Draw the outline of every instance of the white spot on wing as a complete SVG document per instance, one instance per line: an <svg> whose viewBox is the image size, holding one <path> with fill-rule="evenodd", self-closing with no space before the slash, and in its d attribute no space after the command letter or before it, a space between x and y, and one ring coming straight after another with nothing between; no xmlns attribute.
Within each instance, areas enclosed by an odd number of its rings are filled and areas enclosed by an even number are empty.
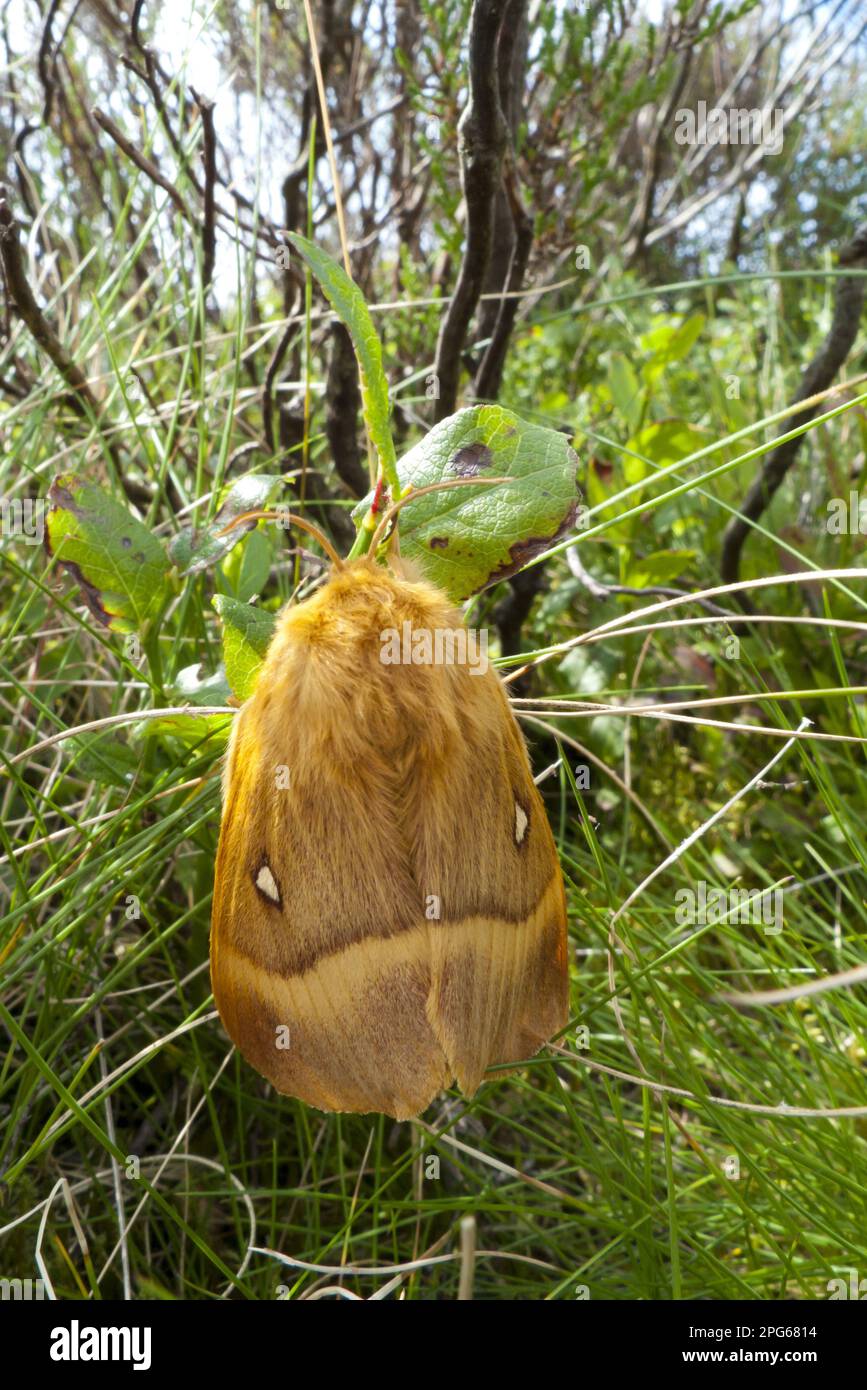
<svg viewBox="0 0 867 1390"><path fill-rule="evenodd" d="M258 871L255 882L258 889L273 902L279 904L280 900L280 895L278 886L270 866L265 862Z"/></svg>
<svg viewBox="0 0 867 1390"><path fill-rule="evenodd" d="M515 843L520 846L524 839L528 824L528 817L524 809L516 799L515 806Z"/></svg>

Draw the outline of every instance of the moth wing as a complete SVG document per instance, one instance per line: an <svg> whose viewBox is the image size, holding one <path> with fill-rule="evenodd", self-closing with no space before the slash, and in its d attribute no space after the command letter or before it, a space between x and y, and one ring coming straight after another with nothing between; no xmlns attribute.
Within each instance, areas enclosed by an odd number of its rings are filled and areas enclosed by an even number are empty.
<svg viewBox="0 0 867 1390"><path fill-rule="evenodd" d="M309 750L297 741L295 720L276 721L258 691L237 717L229 754L212 915L211 968L214 994L225 1028L245 1056L278 1090L325 1110L389 1113L400 1120L418 1114L453 1077L426 1013L430 982L427 924L408 865L395 860L392 848L400 843L394 787L371 776L361 785L336 776L327 757L310 766ZM288 785L277 787L277 767L289 769Z"/></svg>
<svg viewBox="0 0 867 1390"><path fill-rule="evenodd" d="M462 1091L473 1095L489 1066L516 1062L534 1055L568 1020L567 905L558 857L542 799L535 786L524 741L498 679L492 673L465 681L461 723L466 742L450 759L450 796L471 849L444 841L431 848L422 881L435 877L434 861L448 866L441 920L429 922L431 977L428 1016Z"/></svg>

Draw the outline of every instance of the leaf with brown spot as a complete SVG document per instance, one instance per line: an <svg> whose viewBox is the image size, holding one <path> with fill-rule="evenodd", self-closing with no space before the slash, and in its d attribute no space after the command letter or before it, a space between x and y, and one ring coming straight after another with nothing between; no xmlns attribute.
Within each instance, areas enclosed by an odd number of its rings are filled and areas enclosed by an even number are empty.
<svg viewBox="0 0 867 1390"><path fill-rule="evenodd" d="M168 559L158 539L118 501L96 484L71 473L59 475L50 486L45 541L46 549L78 584L83 598L99 624L115 632L144 632L159 616L171 595L167 579Z"/></svg>
<svg viewBox="0 0 867 1390"><path fill-rule="evenodd" d="M472 477L479 476L486 471L493 476L494 472L494 456L492 451L486 444L475 443L458 450L453 456L449 464L449 471L460 477Z"/></svg>
<svg viewBox="0 0 867 1390"><path fill-rule="evenodd" d="M457 602L514 573L568 532L575 519L581 496L576 481L578 459L565 434L527 422L499 405L478 405L460 411L439 424L403 458L397 468L402 485L418 488L463 477L474 484L440 490L408 502L401 511L399 524L401 555L416 561L428 577ZM486 488L477 481L487 476L509 480ZM372 500L369 495L356 509L356 517L363 515Z"/></svg>

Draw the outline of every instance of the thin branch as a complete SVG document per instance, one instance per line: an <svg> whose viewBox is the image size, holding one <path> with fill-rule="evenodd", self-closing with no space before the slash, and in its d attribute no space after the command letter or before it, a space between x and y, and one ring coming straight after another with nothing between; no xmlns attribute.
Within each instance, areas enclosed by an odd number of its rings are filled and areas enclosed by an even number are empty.
<svg viewBox="0 0 867 1390"><path fill-rule="evenodd" d="M217 177L216 164L216 140L214 124L214 102L193 92L201 116L203 136L203 161L205 178L204 189L204 205L202 231L203 265L203 295L209 289L213 276L216 248L215 225L215 186Z"/></svg>
<svg viewBox="0 0 867 1390"><path fill-rule="evenodd" d="M827 338L804 372L792 405L805 401L828 388L850 352L857 334L864 300L864 278L859 276L838 278L832 323ZM739 510L741 515L732 517L724 533L721 560L721 576L727 584L738 581L742 548L754 522L762 515L794 464L804 434L786 440L766 456L762 467ZM840 253L839 262L842 267L867 268L867 224L863 224ZM814 416L816 407L811 404L792 417L790 430L804 425ZM740 602L745 611L752 611L749 601L742 596Z"/></svg>
<svg viewBox="0 0 867 1390"><path fill-rule="evenodd" d="M533 240L533 219L524 207L514 165L511 160L504 176L504 183L514 226L515 238L505 286L505 297L501 299L494 328L474 383L474 394L481 399L495 400L499 392L506 354L520 303L519 294L522 289Z"/></svg>
<svg viewBox="0 0 867 1390"><path fill-rule="evenodd" d="M69 355L46 318L31 289L21 251L17 225L7 199L7 190L0 184L0 253L7 292L19 315L39 348L47 355L73 392L72 403L77 412L85 418L98 416L99 407L84 374Z"/></svg>
<svg viewBox="0 0 867 1390"><path fill-rule="evenodd" d="M326 383L326 413L325 428L336 472L351 494L360 498L368 491L369 481L358 439L358 421L361 404L357 366L349 333L341 323L335 323L332 334L332 347Z"/></svg>
<svg viewBox="0 0 867 1390"><path fill-rule="evenodd" d="M180 192L174 184L162 174L154 162L141 151L126 137L113 120L98 108L94 107L91 114L102 130L108 133L125 155L154 183L167 193L178 210L190 223L195 224L194 219Z"/></svg>
<svg viewBox="0 0 867 1390"><path fill-rule="evenodd" d="M102 426L103 412L83 372L67 351L52 327L35 297L29 281L20 246L18 225L10 208L5 187L0 183L0 264L7 295L37 345L51 361L70 389L69 403L79 417L99 431L129 500L139 506L150 505L150 494L140 483L128 477L122 465L117 445L110 440Z"/></svg>
<svg viewBox="0 0 867 1390"><path fill-rule="evenodd" d="M491 252L494 206L507 139L507 129L499 98L496 57L498 39L506 8L505 0L475 0L470 20L469 55L469 97L458 126L461 181L467 212L467 229L465 250L454 295L441 329L437 346L435 370L439 387L435 418L440 421L455 412L462 354L469 325L481 295Z"/></svg>

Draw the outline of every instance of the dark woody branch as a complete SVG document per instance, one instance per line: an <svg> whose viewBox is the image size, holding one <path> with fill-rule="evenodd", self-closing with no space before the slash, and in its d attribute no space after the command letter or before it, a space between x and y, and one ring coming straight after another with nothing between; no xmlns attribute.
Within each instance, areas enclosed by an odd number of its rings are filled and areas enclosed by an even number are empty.
<svg viewBox="0 0 867 1390"><path fill-rule="evenodd" d="M499 392L506 355L520 302L519 292L522 288L533 240L533 219L524 207L514 165L510 162L503 178L514 226L515 237L505 287L505 295L500 301L492 335L477 373L474 385L475 396L485 400L496 400Z"/></svg>
<svg viewBox="0 0 867 1390"><path fill-rule="evenodd" d="M202 272L203 292L207 293L212 281L215 262L216 245L215 224L215 187L217 179L216 158L216 140L213 111L215 103L194 92L202 123L204 179L202 238L203 266Z"/></svg>
<svg viewBox="0 0 867 1390"><path fill-rule="evenodd" d="M838 278L832 324L826 340L804 372L792 404L805 400L827 389L848 356L858 331L864 298L864 277L854 276ZM739 577L741 552L754 523L760 518L794 464L803 439L803 434L779 444L767 457L739 509L740 515L732 518L724 532L721 560L721 576L724 583L736 583ZM867 224L863 224L840 253L839 264L843 268L867 269ZM793 416L786 424L786 432L806 423L815 415L817 406L813 404ZM745 595L739 600L745 611L753 611Z"/></svg>
<svg viewBox="0 0 867 1390"><path fill-rule="evenodd" d="M361 403L357 365L349 335L343 324L335 324L332 333L332 347L326 386L326 413L325 428L336 472L353 497L362 497L369 487L368 472L360 450L357 427Z"/></svg>
<svg viewBox="0 0 867 1390"><path fill-rule="evenodd" d="M0 260L7 297L39 348L50 360L70 389L69 402L76 414L98 428L102 410L83 372L64 347L36 299L30 284L21 251L17 224L7 200L6 189L0 184ZM148 505L151 499L148 491L139 484L125 477L123 467L116 448L110 441L104 443L111 456L128 497L138 505Z"/></svg>
<svg viewBox="0 0 867 1390"><path fill-rule="evenodd" d="M163 175L155 163L132 143L123 133L113 120L98 108L93 108L92 115L98 126L109 135L128 158L154 183L166 192L178 210L190 223L194 224L194 219L181 193L173 183Z"/></svg>
<svg viewBox="0 0 867 1390"><path fill-rule="evenodd" d="M440 385L435 417L440 420L455 412L462 355L469 325L479 301L491 252L494 202L500 184L502 163L507 141L507 127L500 103L497 63L497 49L501 26L508 7L507 0L475 0L470 19L469 56L469 97L458 126L461 179L467 214L466 246L455 291L441 329L437 347L435 370Z"/></svg>

